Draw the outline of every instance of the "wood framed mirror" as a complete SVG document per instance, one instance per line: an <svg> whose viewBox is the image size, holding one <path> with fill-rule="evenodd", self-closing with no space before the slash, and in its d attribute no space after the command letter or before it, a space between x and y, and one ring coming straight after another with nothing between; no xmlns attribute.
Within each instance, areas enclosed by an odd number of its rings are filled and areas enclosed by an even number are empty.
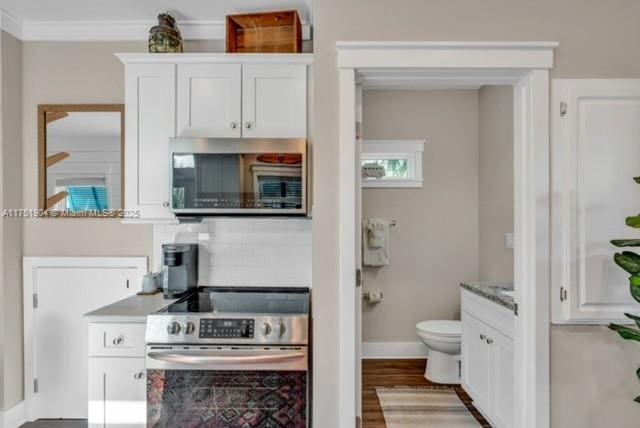
<svg viewBox="0 0 640 428"><path fill-rule="evenodd" d="M46 217L121 217L124 204L124 104L84 104L80 105L38 105L38 207Z"/></svg>

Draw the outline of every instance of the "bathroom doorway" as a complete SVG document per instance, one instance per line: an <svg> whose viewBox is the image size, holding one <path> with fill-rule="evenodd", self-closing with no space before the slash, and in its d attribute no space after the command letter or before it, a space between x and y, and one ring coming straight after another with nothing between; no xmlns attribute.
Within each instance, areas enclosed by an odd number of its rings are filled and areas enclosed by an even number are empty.
<svg viewBox="0 0 640 428"><path fill-rule="evenodd" d="M361 208L358 196L360 187L360 162L358 90L356 85L399 84L406 88L449 82L485 85L511 85L514 89L514 135L515 195L514 232L517 237L514 251L515 307L513 358L514 368L513 425L525 428L549 425L549 344L548 315L549 303L548 282L549 178L548 71L553 65L553 50L558 44L542 42L538 43L388 42L338 42L340 142L339 157L340 228L339 255L339 317L341 329L339 348L340 397L343 404L340 413L340 426L350 427L361 413L360 381L359 310L362 294L360 288L353 289L359 275L352 275L359 265Z"/></svg>
<svg viewBox="0 0 640 428"><path fill-rule="evenodd" d="M385 418L401 418L403 401L415 416L415 400L438 401L442 396L428 393L445 388L456 393L446 406L457 405L451 417L458 418L464 406L479 426L490 426L460 383L461 315L461 284L490 286L495 283L513 287L514 255L513 243L514 219L513 102L513 87L508 85L476 85L448 83L427 88L362 88L362 191L362 344L362 427L367 428L384 427ZM407 385L423 395L394 402L392 413L384 408L386 388L396 389ZM434 344L442 353L432 349L429 357L428 338L442 330L444 340ZM429 411L425 405L425 420Z"/></svg>

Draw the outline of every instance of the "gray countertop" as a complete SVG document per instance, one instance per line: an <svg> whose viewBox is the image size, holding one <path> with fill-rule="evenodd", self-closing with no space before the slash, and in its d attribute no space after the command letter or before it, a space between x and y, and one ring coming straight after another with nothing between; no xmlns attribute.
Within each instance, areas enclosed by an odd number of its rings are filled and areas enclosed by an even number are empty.
<svg viewBox="0 0 640 428"><path fill-rule="evenodd" d="M513 296L511 296L501 293L501 291L514 291L514 282L486 281L478 281L476 282L466 282L460 283L461 287L473 293L485 298L506 308L513 310L515 306Z"/></svg>
<svg viewBox="0 0 640 428"><path fill-rule="evenodd" d="M175 299L164 299L162 293L150 296L145 296L135 295L95 310L84 315L90 322L146 322L146 316L164 308L177 300Z"/></svg>

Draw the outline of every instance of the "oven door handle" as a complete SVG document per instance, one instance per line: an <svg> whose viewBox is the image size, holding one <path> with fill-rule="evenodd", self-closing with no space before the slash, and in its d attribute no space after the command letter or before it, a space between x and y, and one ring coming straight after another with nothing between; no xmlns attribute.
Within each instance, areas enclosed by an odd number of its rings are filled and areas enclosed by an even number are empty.
<svg viewBox="0 0 640 428"><path fill-rule="evenodd" d="M238 355L222 354L214 352L171 351L173 352L150 352L146 355L151 359L170 363L199 365L200 364L235 365L269 364L290 363L305 358L306 354L303 352L293 352L270 354L251 354L238 352Z"/></svg>

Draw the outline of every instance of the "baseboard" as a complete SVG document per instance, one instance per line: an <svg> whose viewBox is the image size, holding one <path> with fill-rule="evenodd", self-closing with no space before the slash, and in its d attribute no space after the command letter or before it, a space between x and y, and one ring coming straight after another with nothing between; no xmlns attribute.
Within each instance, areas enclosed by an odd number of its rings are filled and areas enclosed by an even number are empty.
<svg viewBox="0 0 640 428"><path fill-rule="evenodd" d="M364 342L362 345L362 359L398 359L421 358L426 358L428 351L425 345L420 342Z"/></svg>
<svg viewBox="0 0 640 428"><path fill-rule="evenodd" d="M13 407L7 410L0 412L1 418L2 428L17 428L26 422L26 415L25 402L23 401Z"/></svg>

